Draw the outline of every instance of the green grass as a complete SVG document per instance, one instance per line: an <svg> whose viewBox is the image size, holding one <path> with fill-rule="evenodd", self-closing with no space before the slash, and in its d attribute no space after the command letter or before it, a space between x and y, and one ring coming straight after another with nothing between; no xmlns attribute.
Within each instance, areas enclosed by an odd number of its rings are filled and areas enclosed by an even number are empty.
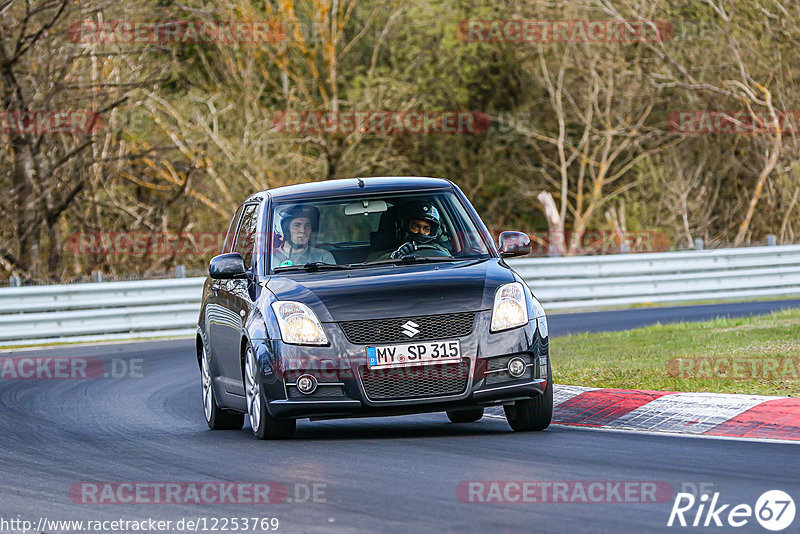
<svg viewBox="0 0 800 534"><path fill-rule="evenodd" d="M550 348L556 383L594 387L706 392L737 393L791 396L800 396L800 310L792 309L761 316L731 319L721 318L706 322L658 325L621 332L581 334L551 339ZM715 373L708 359L728 365L734 360L742 362L735 372ZM687 366L685 358L704 358L703 367ZM762 366L766 364L778 369L763 376ZM688 371L678 373L678 358L684 359L681 368Z"/></svg>

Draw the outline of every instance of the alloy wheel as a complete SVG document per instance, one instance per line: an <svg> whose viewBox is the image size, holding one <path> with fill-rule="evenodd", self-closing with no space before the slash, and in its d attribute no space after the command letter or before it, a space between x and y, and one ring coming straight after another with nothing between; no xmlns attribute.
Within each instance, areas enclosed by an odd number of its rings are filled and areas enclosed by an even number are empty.
<svg viewBox="0 0 800 534"><path fill-rule="evenodd" d="M206 421L210 421L212 416L212 409L213 397L211 379L209 367L208 356L205 347L203 349L201 366L202 376L202 390L204 406L204 410Z"/></svg>
<svg viewBox="0 0 800 534"><path fill-rule="evenodd" d="M261 418L260 386L256 377L257 373L257 367L254 353L252 349L248 347L246 361L246 386L247 406L251 428L255 432L258 430Z"/></svg>

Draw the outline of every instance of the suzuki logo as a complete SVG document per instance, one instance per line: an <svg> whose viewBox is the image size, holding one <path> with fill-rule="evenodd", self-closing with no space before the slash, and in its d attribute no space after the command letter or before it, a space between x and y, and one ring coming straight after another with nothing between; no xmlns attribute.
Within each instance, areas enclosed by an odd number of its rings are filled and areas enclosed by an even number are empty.
<svg viewBox="0 0 800 534"><path fill-rule="evenodd" d="M402 332L409 337L413 337L421 331L418 329L419 325L410 320L402 325Z"/></svg>

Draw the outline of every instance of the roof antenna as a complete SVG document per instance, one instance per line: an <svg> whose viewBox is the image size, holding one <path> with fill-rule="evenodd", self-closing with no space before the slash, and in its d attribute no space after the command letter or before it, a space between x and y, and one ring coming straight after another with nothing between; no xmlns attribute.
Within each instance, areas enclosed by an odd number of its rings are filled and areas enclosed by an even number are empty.
<svg viewBox="0 0 800 534"><path fill-rule="evenodd" d="M365 182L359 177L358 179L357 177L358 184L360 188L361 188L365 187Z"/></svg>

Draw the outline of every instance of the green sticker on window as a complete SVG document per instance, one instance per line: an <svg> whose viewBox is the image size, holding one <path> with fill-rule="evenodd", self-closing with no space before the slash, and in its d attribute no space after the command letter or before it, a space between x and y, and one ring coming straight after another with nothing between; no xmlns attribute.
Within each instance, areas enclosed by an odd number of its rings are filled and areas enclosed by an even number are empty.
<svg viewBox="0 0 800 534"><path fill-rule="evenodd" d="M292 266L293 264L294 263L290 260L285 260L279 264L279 267L284 266Z"/></svg>

